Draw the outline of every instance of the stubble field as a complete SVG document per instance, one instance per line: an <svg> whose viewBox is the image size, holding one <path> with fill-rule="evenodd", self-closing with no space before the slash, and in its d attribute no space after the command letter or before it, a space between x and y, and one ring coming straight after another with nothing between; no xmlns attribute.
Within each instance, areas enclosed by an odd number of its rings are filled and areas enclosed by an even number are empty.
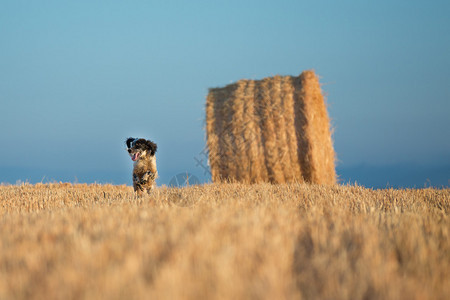
<svg viewBox="0 0 450 300"><path fill-rule="evenodd" d="M0 299L293 299L448 299L450 292L450 189L372 190L357 186L328 186L304 184L271 185L213 184L180 188L158 187L152 196L137 198L129 186L67 184L0 186Z"/></svg>

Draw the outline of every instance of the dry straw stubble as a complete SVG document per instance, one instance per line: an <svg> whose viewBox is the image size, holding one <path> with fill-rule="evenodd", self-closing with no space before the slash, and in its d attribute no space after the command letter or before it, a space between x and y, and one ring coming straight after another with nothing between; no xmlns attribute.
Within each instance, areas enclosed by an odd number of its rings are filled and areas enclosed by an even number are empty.
<svg viewBox="0 0 450 300"><path fill-rule="evenodd" d="M371 190L360 187L299 184L213 184L183 188L157 188L152 196L136 198L131 187L88 185L46 185L0 186L0 299L291 299L441 299L447 299L450 292L450 189L396 190Z"/></svg>

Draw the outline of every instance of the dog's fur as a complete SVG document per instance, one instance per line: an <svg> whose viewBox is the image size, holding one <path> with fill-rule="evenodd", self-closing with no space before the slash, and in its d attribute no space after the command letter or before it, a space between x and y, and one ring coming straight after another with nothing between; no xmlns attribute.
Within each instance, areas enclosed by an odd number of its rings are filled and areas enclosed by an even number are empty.
<svg viewBox="0 0 450 300"><path fill-rule="evenodd" d="M126 141L127 150L131 158L134 162L133 175L133 184L134 190L139 196L144 192L150 193L153 189L155 185L155 181L158 176L156 165L156 161L155 154L157 149L157 145L154 142L140 138L135 138L130 137Z"/></svg>

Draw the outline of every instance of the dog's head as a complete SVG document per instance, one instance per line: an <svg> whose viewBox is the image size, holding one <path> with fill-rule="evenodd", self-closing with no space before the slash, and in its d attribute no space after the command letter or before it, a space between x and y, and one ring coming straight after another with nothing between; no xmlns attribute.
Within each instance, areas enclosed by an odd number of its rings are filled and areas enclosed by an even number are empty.
<svg viewBox="0 0 450 300"><path fill-rule="evenodd" d="M139 160L141 157L148 156L154 156L156 152L157 148L157 146L154 142L140 138L131 138L131 137L126 140L127 150L132 160L135 161Z"/></svg>

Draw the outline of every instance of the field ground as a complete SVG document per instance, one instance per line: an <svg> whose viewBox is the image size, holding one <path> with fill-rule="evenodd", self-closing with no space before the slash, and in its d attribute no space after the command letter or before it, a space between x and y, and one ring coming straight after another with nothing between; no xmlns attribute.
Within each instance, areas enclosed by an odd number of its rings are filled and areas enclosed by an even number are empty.
<svg viewBox="0 0 450 300"><path fill-rule="evenodd" d="M293 299L449 299L450 293L450 189L373 190L355 186L326 186L302 184L282 185L261 184L257 185L215 184L182 188L159 187L152 196L137 198L128 186L67 184L0 185L0 299Z"/></svg>

